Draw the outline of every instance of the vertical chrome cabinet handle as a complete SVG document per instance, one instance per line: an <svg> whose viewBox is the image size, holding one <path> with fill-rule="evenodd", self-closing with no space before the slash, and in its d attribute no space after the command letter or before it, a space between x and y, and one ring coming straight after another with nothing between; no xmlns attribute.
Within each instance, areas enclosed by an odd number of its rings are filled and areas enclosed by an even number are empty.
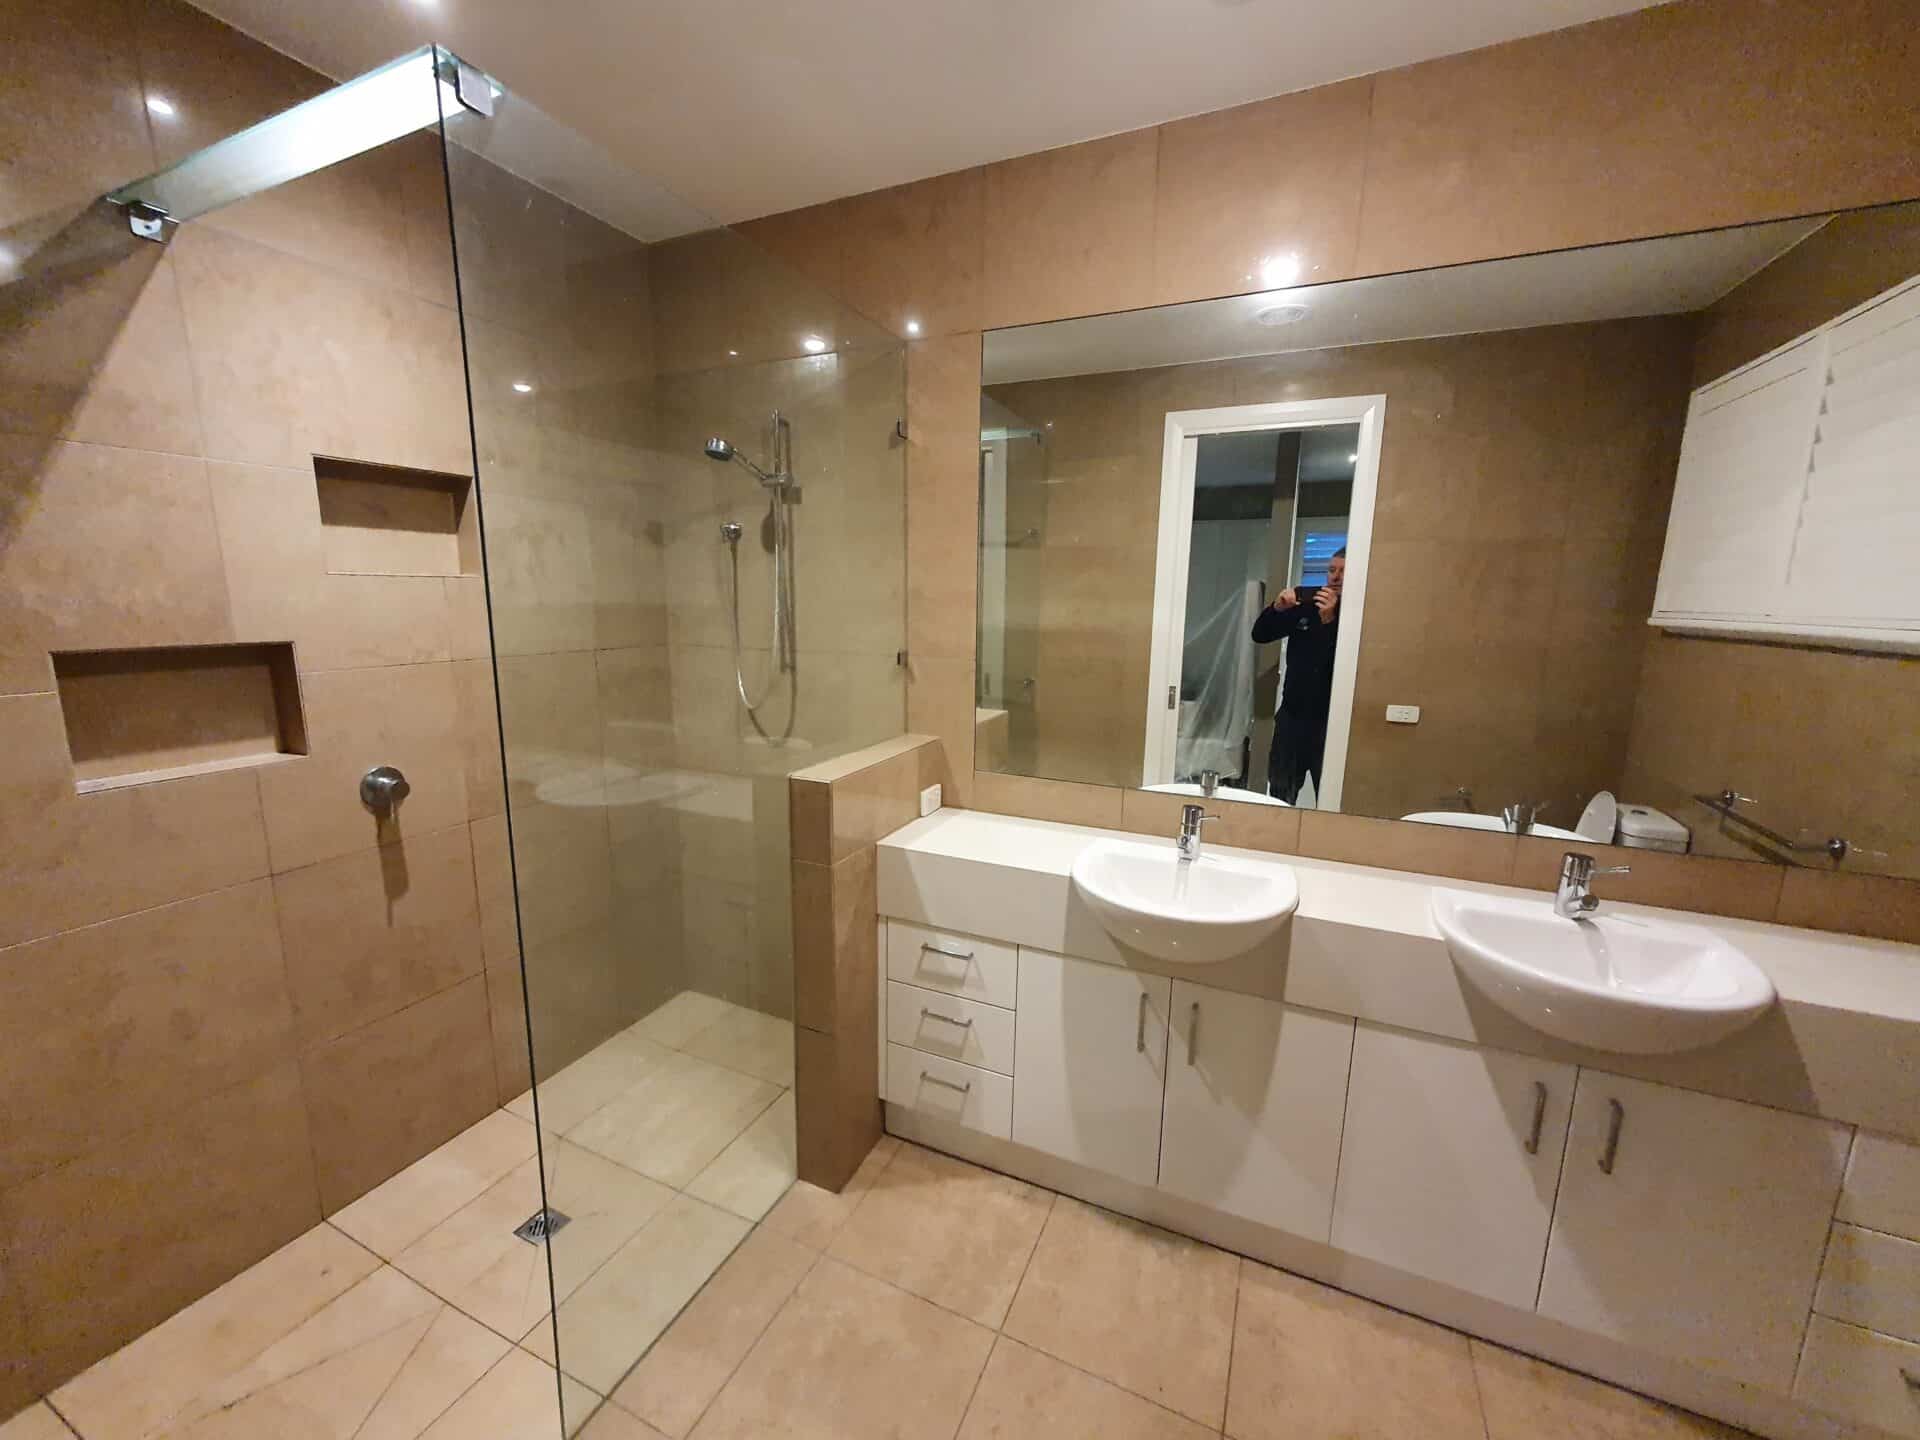
<svg viewBox="0 0 1920 1440"><path fill-rule="evenodd" d="M1142 991L1139 997L1136 1038L1136 1053L1146 1053L1145 1034L1149 997L1147 992Z"/></svg>
<svg viewBox="0 0 1920 1440"><path fill-rule="evenodd" d="M1624 1108L1617 1099L1609 1099L1609 1117L1606 1141L1598 1163L1602 1174L1611 1175L1614 1171L1624 1117Z"/></svg>
<svg viewBox="0 0 1920 1440"><path fill-rule="evenodd" d="M1545 1114L1548 1098L1548 1090L1544 1082L1535 1081L1533 1087L1534 1092L1532 1114L1529 1135L1524 1147L1527 1154L1538 1155L1542 1137Z"/></svg>
<svg viewBox="0 0 1920 1440"><path fill-rule="evenodd" d="M1187 1064L1192 1067L1197 1061L1197 1037L1201 1006L1197 1001L1190 1006Z"/></svg>

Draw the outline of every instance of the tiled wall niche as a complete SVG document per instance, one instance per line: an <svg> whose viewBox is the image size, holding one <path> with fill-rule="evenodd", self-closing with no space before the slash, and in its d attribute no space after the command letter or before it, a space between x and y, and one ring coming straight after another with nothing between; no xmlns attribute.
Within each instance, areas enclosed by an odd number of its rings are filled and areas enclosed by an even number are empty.
<svg viewBox="0 0 1920 1440"><path fill-rule="evenodd" d="M307 733L291 644L156 647L148 649L53 653L52 662L77 790L79 794L273 762L307 753Z"/></svg>
<svg viewBox="0 0 1920 1440"><path fill-rule="evenodd" d="M314 469L328 574L480 576L482 571L477 514L471 477L316 455Z"/></svg>

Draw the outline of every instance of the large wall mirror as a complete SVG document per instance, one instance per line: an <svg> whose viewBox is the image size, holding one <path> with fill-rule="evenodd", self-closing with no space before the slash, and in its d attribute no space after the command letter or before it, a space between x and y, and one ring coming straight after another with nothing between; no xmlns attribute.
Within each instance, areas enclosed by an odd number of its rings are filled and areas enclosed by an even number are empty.
<svg viewBox="0 0 1920 1440"><path fill-rule="evenodd" d="M1920 202L994 331L983 337L977 768L1104 785L1191 791L1212 782L1226 799L1848 870L1920 877Z"/></svg>

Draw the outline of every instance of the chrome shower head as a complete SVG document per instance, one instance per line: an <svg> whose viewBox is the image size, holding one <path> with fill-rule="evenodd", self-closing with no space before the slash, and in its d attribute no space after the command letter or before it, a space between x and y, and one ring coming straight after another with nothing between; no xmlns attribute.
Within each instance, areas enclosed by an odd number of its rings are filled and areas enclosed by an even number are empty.
<svg viewBox="0 0 1920 1440"><path fill-rule="evenodd" d="M779 486L785 484L785 477L771 474L738 452L732 443L716 435L705 442L704 451L708 458L721 463L735 462L755 476L763 486Z"/></svg>
<svg viewBox="0 0 1920 1440"><path fill-rule="evenodd" d="M707 458L724 463L734 458L736 453L732 444L723 438L715 436L708 439L704 447Z"/></svg>

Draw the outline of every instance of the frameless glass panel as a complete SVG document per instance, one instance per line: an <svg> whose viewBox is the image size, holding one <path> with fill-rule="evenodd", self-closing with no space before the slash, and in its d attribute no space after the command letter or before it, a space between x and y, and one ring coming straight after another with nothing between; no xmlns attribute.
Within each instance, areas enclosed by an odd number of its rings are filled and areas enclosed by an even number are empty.
<svg viewBox="0 0 1920 1440"><path fill-rule="evenodd" d="M794 1178L796 1157L788 774L903 730L904 671L903 353L899 343L661 188L639 178L508 90L489 115L447 110L447 160L476 449L492 634L497 691L508 800L498 863L512 862L524 993L511 954L495 959L495 1006L526 1007L535 1090L517 1104L541 1120L546 1205L571 1219L548 1243L557 1313L527 1344L558 1359L568 1428L615 1388ZM645 1416L677 1434L687 1416Z"/></svg>
<svg viewBox="0 0 1920 1440"><path fill-rule="evenodd" d="M458 62L433 47L425 47L212 145L170 167L112 192L109 198L120 205L142 204L176 221L184 221L322 169L439 122L442 85L452 94L453 81L439 78Z"/></svg>

